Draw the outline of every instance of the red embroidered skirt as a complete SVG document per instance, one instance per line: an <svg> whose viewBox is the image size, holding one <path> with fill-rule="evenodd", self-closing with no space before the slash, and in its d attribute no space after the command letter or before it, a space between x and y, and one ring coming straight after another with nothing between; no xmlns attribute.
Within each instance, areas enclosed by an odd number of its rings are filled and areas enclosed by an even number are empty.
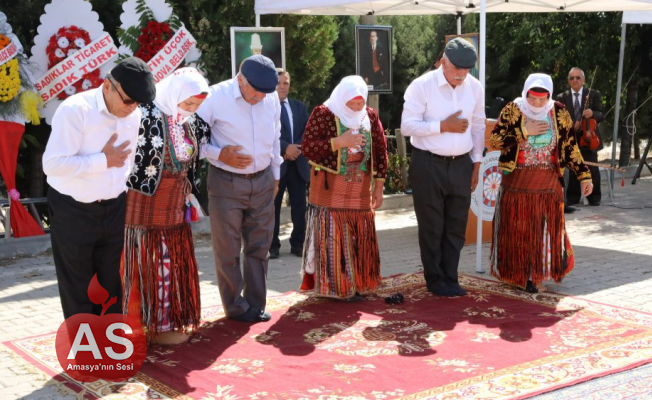
<svg viewBox="0 0 652 400"><path fill-rule="evenodd" d="M149 196L133 191L128 191L127 200L125 245L123 253L122 275L124 292L123 305L124 312L141 320L147 329L150 337L158 333L173 330L182 330L199 325L201 308L200 304L198 271L190 225L184 220L185 210L185 200L189 190L189 184L185 173L175 173L163 171L160 183L154 195Z"/></svg>
<svg viewBox="0 0 652 400"><path fill-rule="evenodd" d="M307 228L302 271L303 279L300 290L311 291L320 296L339 298L351 298L357 293L363 294L374 292L381 282L380 261L373 210L371 208L371 177L370 173L359 170L359 164L350 164L347 175L337 175L323 171L316 173L312 168L309 202L307 214Z"/></svg>
<svg viewBox="0 0 652 400"><path fill-rule="evenodd" d="M552 167L532 168L528 167L522 168L517 167L512 173L503 175L493 222L493 236L491 250L491 274L502 281L522 287L526 286L528 279L537 284L549 279L554 279L557 283L572 270L574 263L572 248L566 232L563 210L563 190L556 172Z"/></svg>

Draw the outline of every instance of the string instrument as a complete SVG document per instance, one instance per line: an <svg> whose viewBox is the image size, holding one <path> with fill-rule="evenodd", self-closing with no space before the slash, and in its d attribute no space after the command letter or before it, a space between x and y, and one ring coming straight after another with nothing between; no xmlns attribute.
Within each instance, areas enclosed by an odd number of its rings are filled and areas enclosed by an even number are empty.
<svg viewBox="0 0 652 400"><path fill-rule="evenodd" d="M589 118L583 117L581 121L581 125L582 135L580 136L579 143L580 147L587 147L591 150L594 151L598 149L600 145L600 139L596 133L597 123L594 118ZM588 105L589 99L588 94L585 106L585 110Z"/></svg>
<svg viewBox="0 0 652 400"><path fill-rule="evenodd" d="M582 117L581 126L582 134L579 139L579 143L580 147L588 147L592 152L598 149L600 145L600 140L597 134L596 135L597 123L594 118L590 118ZM597 71L597 67L594 71L590 86L588 90L584 107L584 112L588 108L589 102L589 97L595 76Z"/></svg>

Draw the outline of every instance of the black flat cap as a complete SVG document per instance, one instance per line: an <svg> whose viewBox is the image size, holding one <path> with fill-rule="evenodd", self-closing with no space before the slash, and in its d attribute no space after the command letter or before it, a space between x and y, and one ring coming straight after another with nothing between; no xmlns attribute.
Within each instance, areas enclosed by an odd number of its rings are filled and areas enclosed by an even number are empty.
<svg viewBox="0 0 652 400"><path fill-rule="evenodd" d="M476 64L477 58L477 53L475 47L468 41L460 37L450 40L445 48L445 54L452 64L458 68L469 69L473 68Z"/></svg>
<svg viewBox="0 0 652 400"><path fill-rule="evenodd" d="M110 73L114 80L118 82L127 96L140 103L148 103L154 100L156 93L154 78L148 65L141 59L134 57L130 57L123 60L112 69Z"/></svg>
<svg viewBox="0 0 652 400"><path fill-rule="evenodd" d="M262 55L253 55L243 61L240 71L254 89L259 92L266 93L272 93L276 91L276 87L278 84L278 74L275 66L271 59Z"/></svg>

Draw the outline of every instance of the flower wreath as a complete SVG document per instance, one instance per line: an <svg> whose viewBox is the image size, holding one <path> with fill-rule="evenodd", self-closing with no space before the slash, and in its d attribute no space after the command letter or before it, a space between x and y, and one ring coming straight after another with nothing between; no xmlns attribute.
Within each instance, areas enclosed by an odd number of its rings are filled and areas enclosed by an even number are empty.
<svg viewBox="0 0 652 400"><path fill-rule="evenodd" d="M40 98L34 91L34 85L29 74L33 74L34 67L26 57L23 52L19 50L18 54L13 58L4 64L0 66L0 121L11 120L19 116L35 125L40 123L37 107L40 102ZM0 50L10 45L11 40L4 26L0 26Z"/></svg>
<svg viewBox="0 0 652 400"><path fill-rule="evenodd" d="M174 34L171 29L168 23L164 22L150 21L145 28L141 29L141 33L138 38L139 47L134 56L140 58L144 61L147 62L157 54Z"/></svg>
<svg viewBox="0 0 652 400"><path fill-rule="evenodd" d="M20 91L21 87L21 81L19 73L19 61L18 57L11 58L11 60L0 66L0 100L2 103L6 103L14 99ZM7 36L0 34L0 51L11 44L11 41Z"/></svg>
<svg viewBox="0 0 652 400"><path fill-rule="evenodd" d="M136 0L136 10L141 13L138 26L132 26L125 30L119 32L119 42L129 48L134 56L139 58L146 62L150 61L165 45L173 36L176 31L183 26L178 16L172 13L167 21L161 22L157 21L151 9L146 5L145 0ZM125 54L120 54L119 60L129 57Z"/></svg>
<svg viewBox="0 0 652 400"><path fill-rule="evenodd" d="M48 69L49 69L76 53L91 42L89 33L85 30L73 25L61 28L49 39L49 43L46 49L46 53L48 58ZM87 74L83 75L81 79L69 86L62 92L57 97L62 100L76 93L82 92L92 88L99 87L102 82L100 78L100 70L97 69Z"/></svg>

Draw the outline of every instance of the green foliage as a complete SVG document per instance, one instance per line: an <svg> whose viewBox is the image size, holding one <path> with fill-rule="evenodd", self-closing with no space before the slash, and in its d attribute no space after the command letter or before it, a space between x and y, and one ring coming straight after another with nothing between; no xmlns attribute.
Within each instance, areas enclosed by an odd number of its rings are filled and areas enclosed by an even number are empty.
<svg viewBox="0 0 652 400"><path fill-rule="evenodd" d="M333 17L323 16L278 15L265 17L262 22L269 23L270 26L285 26L286 44L286 67L291 77L291 96L298 98L310 105L321 104L325 99L314 96L315 91L326 88L326 84L330 82L331 70L335 63L333 43L338 36L338 25Z"/></svg>
<svg viewBox="0 0 652 400"><path fill-rule="evenodd" d="M393 32L393 82L394 90L392 94L386 95L380 95L379 104L381 120L385 128L389 130L400 128L400 122L403 104L403 95L410 82L427 71L434 61L438 51L435 45L438 39L436 35L437 30L446 19L435 16L384 16L377 19L377 25L390 25L394 27Z"/></svg>
<svg viewBox="0 0 652 400"><path fill-rule="evenodd" d="M404 193L407 188L403 180L402 169L408 170L410 160L406 157L403 157L398 153L395 136L387 136L388 158L388 165L387 176L384 187L384 193L387 194Z"/></svg>

